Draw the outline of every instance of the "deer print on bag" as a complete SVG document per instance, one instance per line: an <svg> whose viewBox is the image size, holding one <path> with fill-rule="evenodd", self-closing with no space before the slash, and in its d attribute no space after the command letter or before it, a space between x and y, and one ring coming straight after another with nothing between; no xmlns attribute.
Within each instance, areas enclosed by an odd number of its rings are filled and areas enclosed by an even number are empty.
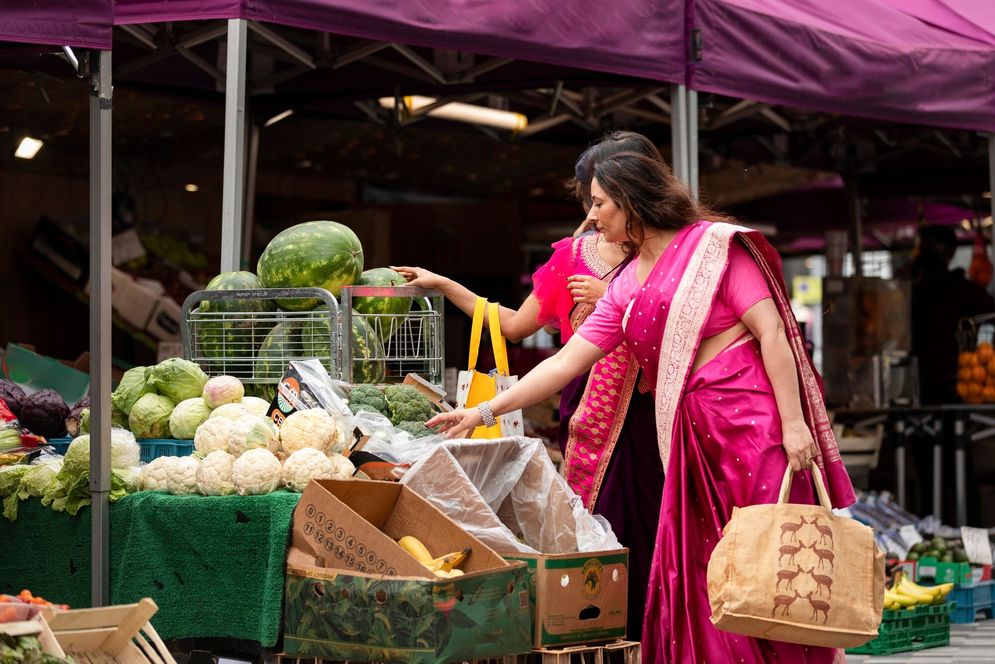
<svg viewBox="0 0 995 664"><path fill-rule="evenodd" d="M833 581L832 577L814 573L814 568L810 568L807 572L810 576L817 584L817 588L816 595L822 595L822 588L825 587L828 593L828 599L832 599L832 590L831 590Z"/></svg>
<svg viewBox="0 0 995 664"><path fill-rule="evenodd" d="M784 538L785 534L790 534L789 542L793 541L797 542L797 532L807 523L804 517L802 517L799 523L786 522L781 525L781 531L780 542L784 545Z"/></svg>
<svg viewBox="0 0 995 664"><path fill-rule="evenodd" d="M778 595L774 597L774 606L772 612L772 617L775 615L778 608L783 606L782 616L788 616L790 605L799 598L804 597L794 590L794 595Z"/></svg>
<svg viewBox="0 0 995 664"><path fill-rule="evenodd" d="M831 570L834 570L834 554L831 550L818 548L816 542L814 541L808 545L802 545L801 548L809 548L818 556L819 560L818 566L821 571L824 561L828 561Z"/></svg>
<svg viewBox="0 0 995 664"><path fill-rule="evenodd" d="M811 591L805 597L812 608L812 616L810 620L816 621L819 613L824 613L824 625L828 620L828 613L831 607L829 603L819 600L813 600Z"/></svg>
<svg viewBox="0 0 995 664"><path fill-rule="evenodd" d="M793 590L792 583L796 577L804 571L800 565L796 565L798 571L792 571L789 569L783 569L778 572L777 579L776 590L779 590L782 581L786 581L786 590L790 591Z"/></svg>
<svg viewBox="0 0 995 664"><path fill-rule="evenodd" d="M778 565L781 566L783 558L787 556L789 558L788 565L795 565L795 556L805 545L800 544L795 546L789 545L780 546L779 551Z"/></svg>
<svg viewBox="0 0 995 664"><path fill-rule="evenodd" d="M823 526L818 524L819 518L816 516L810 524L816 528L820 534L819 545L824 544L828 542L830 549L834 548L833 535L833 530L828 526Z"/></svg>

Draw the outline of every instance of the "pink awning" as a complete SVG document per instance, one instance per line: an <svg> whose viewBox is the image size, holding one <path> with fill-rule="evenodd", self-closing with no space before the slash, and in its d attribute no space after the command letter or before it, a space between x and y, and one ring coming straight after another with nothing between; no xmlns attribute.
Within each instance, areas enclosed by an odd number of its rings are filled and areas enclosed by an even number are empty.
<svg viewBox="0 0 995 664"><path fill-rule="evenodd" d="M112 42L113 16L113 0L0 0L0 42L11 42L110 50Z"/></svg>

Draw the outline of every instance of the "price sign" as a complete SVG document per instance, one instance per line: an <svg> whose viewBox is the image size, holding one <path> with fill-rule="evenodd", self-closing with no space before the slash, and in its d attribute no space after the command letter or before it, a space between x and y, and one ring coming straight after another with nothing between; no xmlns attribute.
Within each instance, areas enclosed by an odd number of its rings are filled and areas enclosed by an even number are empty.
<svg viewBox="0 0 995 664"><path fill-rule="evenodd" d="M965 527L961 527L961 535L966 555L971 563L991 565L993 562L992 551L987 530L979 528Z"/></svg>
<svg viewBox="0 0 995 664"><path fill-rule="evenodd" d="M899 529L899 534L906 546L910 548L916 544L923 541L922 537L914 525L904 525Z"/></svg>

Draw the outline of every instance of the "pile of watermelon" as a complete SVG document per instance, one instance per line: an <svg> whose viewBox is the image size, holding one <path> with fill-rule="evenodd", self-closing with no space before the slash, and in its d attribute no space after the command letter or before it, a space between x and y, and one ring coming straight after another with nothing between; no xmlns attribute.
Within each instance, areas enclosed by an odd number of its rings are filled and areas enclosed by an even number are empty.
<svg viewBox="0 0 995 664"><path fill-rule="evenodd" d="M259 259L256 272L233 272L220 274L208 284L207 290L229 290L312 287L324 288L337 297L344 286L355 285L383 286L404 285L405 279L389 268L377 268L365 271L362 245L352 229L333 221L311 221L287 228L272 239ZM200 311L232 313L231 320L203 322L198 333L200 353L213 360L253 367L255 375L267 381L258 396L266 397L273 393L284 371L286 357L329 357L332 331L328 319L289 320L276 324L275 317L253 315L239 320L238 312L314 311L321 309L321 300L313 298L204 301ZM354 383L378 383L385 378L384 342L395 330L397 315L407 313L412 305L411 298L359 297L353 300L354 312L368 315L353 318L351 345Z"/></svg>

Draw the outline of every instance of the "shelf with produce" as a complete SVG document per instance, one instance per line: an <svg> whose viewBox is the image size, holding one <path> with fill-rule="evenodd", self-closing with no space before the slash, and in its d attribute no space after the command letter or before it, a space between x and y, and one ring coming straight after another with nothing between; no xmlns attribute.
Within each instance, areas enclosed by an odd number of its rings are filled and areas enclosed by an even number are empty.
<svg viewBox="0 0 995 664"><path fill-rule="evenodd" d="M20 260L28 267L52 284L84 305L89 307L90 298L80 286L62 274L53 266L30 251L26 251L21 253ZM129 323L116 313L112 311L112 322L115 327L131 337L143 346L153 351L157 351L159 342L145 331Z"/></svg>

